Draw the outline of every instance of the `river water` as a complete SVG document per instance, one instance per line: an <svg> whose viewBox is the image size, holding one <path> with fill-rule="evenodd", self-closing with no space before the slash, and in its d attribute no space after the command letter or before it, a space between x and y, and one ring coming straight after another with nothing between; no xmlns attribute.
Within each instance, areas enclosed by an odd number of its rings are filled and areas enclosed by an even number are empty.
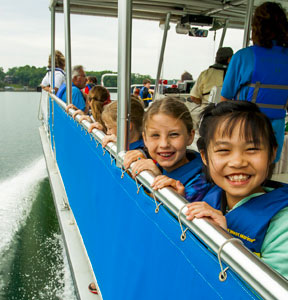
<svg viewBox="0 0 288 300"><path fill-rule="evenodd" d="M76 300L75 292L55 210L38 131L39 124L38 117L38 112L40 97L40 93L32 92L0 92L1 113L0 122L0 248L0 300L61 300Z"/></svg>

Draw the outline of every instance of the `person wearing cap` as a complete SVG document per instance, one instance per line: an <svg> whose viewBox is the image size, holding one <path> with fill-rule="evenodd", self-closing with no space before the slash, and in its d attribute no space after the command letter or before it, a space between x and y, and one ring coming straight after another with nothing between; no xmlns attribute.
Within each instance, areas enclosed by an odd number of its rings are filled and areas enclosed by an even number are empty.
<svg viewBox="0 0 288 300"><path fill-rule="evenodd" d="M191 101L197 104L206 105L208 104L208 100L211 89L215 86L222 86L223 82L227 69L229 63L233 54L232 48L228 47L222 47L217 50L216 56L216 62L207 69L202 72L201 73L193 87L190 93L190 97Z"/></svg>
<svg viewBox="0 0 288 300"><path fill-rule="evenodd" d="M285 129L285 118L287 105L288 93L288 21L285 12L279 3L272 2L265 2L256 8L252 20L252 40L254 45L240 50L233 55L224 81L221 93L221 100L246 100L256 103L260 109L270 120L277 140L278 146L275 162L279 160L283 146Z"/></svg>

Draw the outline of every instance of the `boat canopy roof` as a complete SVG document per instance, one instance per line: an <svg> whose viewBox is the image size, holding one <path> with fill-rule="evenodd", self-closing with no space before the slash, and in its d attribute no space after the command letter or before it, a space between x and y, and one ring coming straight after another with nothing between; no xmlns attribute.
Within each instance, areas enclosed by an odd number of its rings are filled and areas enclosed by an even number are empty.
<svg viewBox="0 0 288 300"><path fill-rule="evenodd" d="M229 28L244 28L245 17L249 0L163 0L132 0L132 17L136 19L160 21L164 21L167 13L171 12L170 22L184 24L188 22L190 25L209 26L213 29L217 29L222 28L227 20L229 20ZM117 17L118 5L118 0L70 0L70 12L74 14L93 15L98 16ZM63 0L51 0L50 6L55 7L55 12L63 12ZM254 8L264 1L262 0L254 0Z"/></svg>

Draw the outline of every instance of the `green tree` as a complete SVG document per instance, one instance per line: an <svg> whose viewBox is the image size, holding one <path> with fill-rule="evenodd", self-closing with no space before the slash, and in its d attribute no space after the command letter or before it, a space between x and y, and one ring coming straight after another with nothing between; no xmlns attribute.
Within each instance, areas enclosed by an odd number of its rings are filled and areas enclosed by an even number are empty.
<svg viewBox="0 0 288 300"><path fill-rule="evenodd" d="M4 87L5 83L4 85L5 73L6 72L4 72L2 67L0 67L0 87Z"/></svg>
<svg viewBox="0 0 288 300"><path fill-rule="evenodd" d="M7 75L11 76L14 84L19 84L21 85L30 87L35 88L39 85L46 72L46 68L45 67L39 68L37 68L34 66L25 65L27 66L16 67L10 68L7 73Z"/></svg>

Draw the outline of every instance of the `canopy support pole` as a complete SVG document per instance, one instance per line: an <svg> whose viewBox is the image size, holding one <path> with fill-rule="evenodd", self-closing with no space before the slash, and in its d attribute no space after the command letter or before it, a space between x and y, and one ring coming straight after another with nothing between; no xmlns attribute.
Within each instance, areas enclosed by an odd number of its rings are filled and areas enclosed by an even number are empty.
<svg viewBox="0 0 288 300"><path fill-rule="evenodd" d="M55 6L51 7L51 86L52 92L54 95L55 91L54 89L55 87L55 7L53 7Z"/></svg>
<svg viewBox="0 0 288 300"><path fill-rule="evenodd" d="M229 23L229 19L228 18L225 22L225 27L224 25L223 30L222 32L220 41L218 49L222 47L223 47L223 45L226 34Z"/></svg>
<svg viewBox="0 0 288 300"><path fill-rule="evenodd" d="M66 81L66 101L67 105L71 104L72 102L72 84L71 63L71 40L70 19L70 0L64 0L63 4L64 6L64 17L65 37L65 61Z"/></svg>
<svg viewBox="0 0 288 300"><path fill-rule="evenodd" d="M129 137L130 115L130 101L131 65L131 45L132 23L132 0L119 0L118 3L118 95L117 118L117 153L128 150L129 148Z"/></svg>
<svg viewBox="0 0 288 300"><path fill-rule="evenodd" d="M252 16L253 10L254 0L247 0L247 6L245 22L244 29L243 45L243 49L244 48L248 47L250 39L251 24L252 20Z"/></svg>
<svg viewBox="0 0 288 300"><path fill-rule="evenodd" d="M169 11L166 16L164 31L162 40L162 44L160 54L157 73L156 79L154 92L153 97L153 101L155 100L156 94L158 91L159 81L162 67L163 63L164 53L166 45L168 31L171 14Z"/></svg>

